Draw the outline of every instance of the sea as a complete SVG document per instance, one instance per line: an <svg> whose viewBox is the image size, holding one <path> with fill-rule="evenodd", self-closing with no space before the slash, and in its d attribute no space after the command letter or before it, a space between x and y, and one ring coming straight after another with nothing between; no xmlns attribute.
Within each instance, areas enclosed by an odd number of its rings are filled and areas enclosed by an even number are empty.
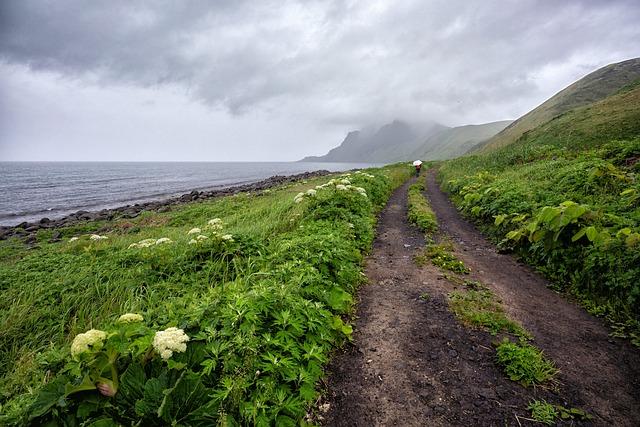
<svg viewBox="0 0 640 427"><path fill-rule="evenodd" d="M275 175L289 175L318 170L341 171L376 166L372 164L356 163L270 162L0 162L0 225L16 225L24 221L37 221L44 217L55 219L80 210L92 211L149 201L160 200L195 190L199 191L217 189L259 181Z"/></svg>

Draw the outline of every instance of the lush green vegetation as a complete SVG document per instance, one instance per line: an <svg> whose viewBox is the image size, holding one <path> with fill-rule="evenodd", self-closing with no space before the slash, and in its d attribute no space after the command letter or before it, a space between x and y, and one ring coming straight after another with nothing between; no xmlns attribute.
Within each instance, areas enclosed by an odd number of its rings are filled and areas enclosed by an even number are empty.
<svg viewBox="0 0 640 427"><path fill-rule="evenodd" d="M410 186L408 190L408 217L409 221L417 225L419 228L427 233L434 233L437 229L437 222L436 217L423 194L425 187L424 179L421 179L420 181Z"/></svg>
<svg viewBox="0 0 640 427"><path fill-rule="evenodd" d="M511 380L519 382L523 385L528 386L536 384L542 384L552 379L558 372L553 363L545 358L542 351L522 340L518 343L515 343L506 338L498 345L496 352L497 360Z"/></svg>
<svg viewBox="0 0 640 427"><path fill-rule="evenodd" d="M350 338L351 328L343 318L350 313L353 292L362 280L360 261L373 240L375 213L384 205L392 189L405 180L412 171L404 165L341 176L327 183L328 177L257 194L247 194L187 205L168 213L147 213L136 219L63 230L65 242L49 244L43 234L38 249L28 249L17 240L0 242L0 318L4 328L0 333L0 423L7 424L123 424L215 424L298 425L317 396L316 385L331 349ZM97 234L74 239L70 238L88 230Z"/></svg>
<svg viewBox="0 0 640 427"><path fill-rule="evenodd" d="M534 265L549 278L557 289L570 291L594 314L606 316L614 326L616 335L629 337L636 345L640 345L640 200L640 137L640 89L636 85L594 104L570 111L530 131L513 144L485 154L461 158L442 164L440 177L453 200L465 214L473 219L506 250L513 250L526 261Z"/></svg>

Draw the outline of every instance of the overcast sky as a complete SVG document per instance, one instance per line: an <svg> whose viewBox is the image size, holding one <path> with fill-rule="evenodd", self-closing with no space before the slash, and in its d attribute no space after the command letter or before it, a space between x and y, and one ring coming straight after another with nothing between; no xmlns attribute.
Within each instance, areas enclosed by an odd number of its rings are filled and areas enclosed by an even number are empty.
<svg viewBox="0 0 640 427"><path fill-rule="evenodd" d="M0 5L0 160L296 160L306 155L322 154L340 142L349 130L381 124L396 118L412 121L436 121L449 126L517 118L580 77L604 65L640 56L640 1L445 0L441 1L199 1L65 1L1 0Z"/></svg>

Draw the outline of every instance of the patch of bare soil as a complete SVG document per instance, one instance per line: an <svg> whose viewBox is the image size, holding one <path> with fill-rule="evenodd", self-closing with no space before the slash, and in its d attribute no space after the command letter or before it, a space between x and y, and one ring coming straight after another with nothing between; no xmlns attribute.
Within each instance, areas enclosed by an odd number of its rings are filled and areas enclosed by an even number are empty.
<svg viewBox="0 0 640 427"><path fill-rule="evenodd" d="M394 193L379 219L377 236L365 270L370 283L360 289L353 343L333 358L326 384L328 411L324 416L324 424L330 426L460 426L531 425L526 407L532 399L541 399L571 407L581 407L594 415L594 425L638 425L638 353L621 342L609 339L605 329L599 322L547 289L543 280L508 256L497 254L475 229L459 217L444 195L437 190L431 174L429 178L429 195L443 231L451 236L459 256L473 271L470 277L483 281L502 298L509 313L534 334L536 342L562 369L559 389L525 388L509 380L495 363L494 337L488 333L463 327L448 309L447 294L456 288L435 266L418 267L412 257L425 245L422 233L407 222L406 191L412 179ZM577 327L559 328L554 323L561 319L574 322ZM574 314L566 318L560 313L565 311ZM584 365L584 376L576 375ZM588 354L591 359L587 363L583 360Z"/></svg>

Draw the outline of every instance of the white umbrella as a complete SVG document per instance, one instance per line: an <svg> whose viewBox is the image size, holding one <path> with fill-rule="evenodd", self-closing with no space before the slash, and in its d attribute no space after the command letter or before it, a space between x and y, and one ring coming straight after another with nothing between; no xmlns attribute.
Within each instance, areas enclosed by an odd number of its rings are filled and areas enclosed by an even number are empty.
<svg viewBox="0 0 640 427"><path fill-rule="evenodd" d="M420 160L415 160L413 163L414 166L418 166L422 164L422 161Z"/></svg>

